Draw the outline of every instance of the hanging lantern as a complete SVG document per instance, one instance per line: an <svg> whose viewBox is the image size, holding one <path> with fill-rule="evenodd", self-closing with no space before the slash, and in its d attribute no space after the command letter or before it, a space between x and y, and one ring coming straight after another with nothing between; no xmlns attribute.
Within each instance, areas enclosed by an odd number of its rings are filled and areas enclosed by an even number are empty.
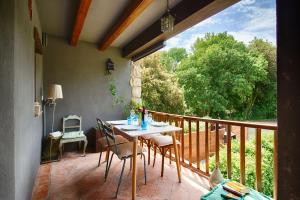
<svg viewBox="0 0 300 200"><path fill-rule="evenodd" d="M164 34L164 32L169 32L173 31L175 18L174 17L170 12L169 5L169 1L167 0L167 12L161 19L161 30Z"/></svg>
<svg viewBox="0 0 300 200"><path fill-rule="evenodd" d="M114 64L110 58L106 61L106 69L109 75L110 73L111 75L111 73L114 69Z"/></svg>

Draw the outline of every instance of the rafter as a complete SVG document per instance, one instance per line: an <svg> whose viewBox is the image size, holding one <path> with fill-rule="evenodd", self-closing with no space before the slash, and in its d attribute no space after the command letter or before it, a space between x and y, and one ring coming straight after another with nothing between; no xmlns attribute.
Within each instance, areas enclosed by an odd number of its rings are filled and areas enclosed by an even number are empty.
<svg viewBox="0 0 300 200"><path fill-rule="evenodd" d="M121 16L115 25L111 30L107 32L104 38L101 42L99 46L99 50L103 51L109 47L121 34L121 33L125 31L128 26L153 2L153 0L135 0L128 8L125 13Z"/></svg>
<svg viewBox="0 0 300 200"><path fill-rule="evenodd" d="M125 57L132 57L138 54L144 50L148 48L159 41L166 40L183 31L202 21L226 8L241 0L200 0L183 0L174 7L171 10L172 15L175 16L175 24L173 32L169 33L161 33L160 18L156 21L137 36L126 44L122 51L122 55Z"/></svg>
<svg viewBox="0 0 300 200"><path fill-rule="evenodd" d="M91 3L91 0L80 0L80 4L77 12L76 19L73 29L72 35L70 39L70 45L75 46L76 46L77 43L79 39L84 23L86 17Z"/></svg>

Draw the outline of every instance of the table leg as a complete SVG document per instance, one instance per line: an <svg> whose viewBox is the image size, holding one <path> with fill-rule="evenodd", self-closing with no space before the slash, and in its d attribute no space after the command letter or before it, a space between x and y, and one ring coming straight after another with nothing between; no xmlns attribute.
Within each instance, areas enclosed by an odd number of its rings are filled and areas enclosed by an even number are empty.
<svg viewBox="0 0 300 200"><path fill-rule="evenodd" d="M175 154L175 156L177 171L178 175L179 183L181 183L181 167L179 159L178 150L176 140L176 135L174 131L172 134L172 136L173 142Z"/></svg>
<svg viewBox="0 0 300 200"><path fill-rule="evenodd" d="M136 182L137 168L136 164L137 156L137 140L136 138L133 142L133 161L132 165L133 163L132 179L132 200L135 200L136 198Z"/></svg>

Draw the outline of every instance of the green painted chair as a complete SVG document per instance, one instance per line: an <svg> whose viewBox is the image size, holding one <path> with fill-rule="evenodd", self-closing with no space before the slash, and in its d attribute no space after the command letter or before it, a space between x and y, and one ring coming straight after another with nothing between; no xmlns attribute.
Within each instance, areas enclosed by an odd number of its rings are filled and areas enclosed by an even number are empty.
<svg viewBox="0 0 300 200"><path fill-rule="evenodd" d="M73 115L68 115L68 116L63 118L63 135L60 141L59 145L59 149L61 158L62 158L63 146L66 142L67 143L79 142L79 147L81 146L81 142L84 142L83 152L83 156L85 156L86 147L88 142L86 137L83 131L82 130L82 118L81 116ZM70 122L73 122L71 125ZM75 121L75 126L74 124Z"/></svg>

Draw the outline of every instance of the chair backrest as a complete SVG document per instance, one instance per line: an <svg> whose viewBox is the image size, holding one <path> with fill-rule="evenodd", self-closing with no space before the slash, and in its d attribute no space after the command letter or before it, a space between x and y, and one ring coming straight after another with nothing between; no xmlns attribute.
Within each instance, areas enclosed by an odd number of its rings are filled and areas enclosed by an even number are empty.
<svg viewBox="0 0 300 200"><path fill-rule="evenodd" d="M111 147L115 148L116 152L118 152L118 145L116 143L115 135L113 130L110 126L110 125L98 118L97 119L96 118L97 122L98 129L102 131L102 132L106 138L107 144Z"/></svg>
<svg viewBox="0 0 300 200"><path fill-rule="evenodd" d="M73 115L69 115L63 118L63 133L67 132L74 131L74 129L77 131L81 131L82 129L82 118L81 116ZM73 122L72 124L69 122Z"/></svg>

